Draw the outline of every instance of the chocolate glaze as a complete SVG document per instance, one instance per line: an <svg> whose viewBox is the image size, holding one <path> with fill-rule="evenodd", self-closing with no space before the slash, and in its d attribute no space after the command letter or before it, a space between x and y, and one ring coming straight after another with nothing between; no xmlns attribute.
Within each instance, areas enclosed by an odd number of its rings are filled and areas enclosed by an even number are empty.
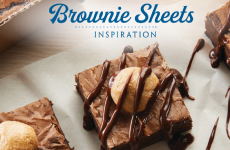
<svg viewBox="0 0 230 150"><path fill-rule="evenodd" d="M188 146L188 145L192 144L194 140L194 136L193 135L189 133L190 134L183 135L179 135L181 134L174 135L173 139L168 143L171 150L185 150Z"/></svg>
<svg viewBox="0 0 230 150"><path fill-rule="evenodd" d="M225 58L224 55L224 48L227 43L229 43L229 41L225 39L224 34L227 32L230 25L230 7L229 9L228 16L226 21L225 23L219 32L218 37L217 35L218 39L218 45L210 51L209 58L210 56L211 62L211 66L214 68L218 68L220 61L224 59ZM230 65L230 56L228 56L226 60L226 63L229 67Z"/></svg>
<svg viewBox="0 0 230 150"><path fill-rule="evenodd" d="M99 81L93 90L89 94L85 100L84 105L84 109L83 124L83 128L86 130L92 130L94 128L94 124L93 119L89 110L90 109L90 105L95 98L100 94L102 87L108 74L110 66L110 62L106 60L105 61L103 64L103 66L101 74Z"/></svg>
<svg viewBox="0 0 230 150"><path fill-rule="evenodd" d="M219 118L220 117L218 117L216 122L214 126L211 134L210 137L206 150L210 150L214 139L215 137L216 129L218 124Z"/></svg>
<svg viewBox="0 0 230 150"><path fill-rule="evenodd" d="M109 111L112 99L111 95L111 91L112 85L116 77L120 71L121 70L125 67L126 59L126 54L124 53L122 53L122 55L120 59L119 64L118 71L114 73L113 74L110 78L108 83L107 90L107 94L104 107L103 112L102 119L102 123L99 131L98 134L99 139L101 140L102 133L104 130L106 126L109 119ZM102 145L101 144L101 149L105 149L106 148Z"/></svg>
<svg viewBox="0 0 230 150"><path fill-rule="evenodd" d="M123 52L121 57L120 60L119 64L118 71L123 70L121 69L125 68L126 58L126 53Z"/></svg>
<svg viewBox="0 0 230 150"><path fill-rule="evenodd" d="M230 137L228 129L229 122L230 116L230 97L229 95L228 102L228 110L226 124L226 132L229 139L230 139ZM225 98L226 98L230 90L230 85L225 96Z"/></svg>
<svg viewBox="0 0 230 150"><path fill-rule="evenodd" d="M159 83L153 92L147 104L147 108L146 109L143 113L143 115L141 119L140 115L133 114L132 117L130 126L129 135L129 141L131 148L131 150L138 150L139 148L139 144L141 136L142 138L144 126L146 123L148 119L149 114L152 107L155 102L157 97L158 97L160 89L160 85ZM136 136L136 138L134 135L135 127L138 120L139 120L140 125L139 127L139 131Z"/></svg>
<svg viewBox="0 0 230 150"><path fill-rule="evenodd" d="M204 39L199 39L195 47L191 57L188 65L187 68L186 72L184 76L184 80L186 78L190 70L194 57L196 53L200 51L203 47L205 43Z"/></svg>
<svg viewBox="0 0 230 150"><path fill-rule="evenodd" d="M177 82L176 81L177 85L177 86L183 98L185 96L187 97L191 100L195 100L195 98L189 95L189 88L187 82L180 72L177 70L172 68L170 69L173 74L173 75Z"/></svg>
<svg viewBox="0 0 230 150"><path fill-rule="evenodd" d="M148 56L147 60L144 67L142 67L137 82L136 89L136 93L134 103L134 112L135 112L132 116L129 132L129 141L131 148L131 150L138 150L139 148L139 142L142 135L142 131L145 123L150 112L150 109L155 101L157 97L156 94L159 94L159 85L157 85L157 92L153 91L152 95L148 102L146 110L144 112L144 116L142 120L141 118L139 131L137 137L134 137L135 128L139 117L136 113L136 112L138 109L140 102L141 97L144 87L145 81L152 71L150 67L148 66L150 65L153 58L153 55L156 48L156 46L155 46Z"/></svg>
<svg viewBox="0 0 230 150"><path fill-rule="evenodd" d="M101 137L102 133L106 126L109 119L109 116L108 116L111 103L112 99L111 94L112 83L114 82L115 78L119 72L120 71L118 71L114 73L111 77L108 83L107 90L107 95L105 101L104 110L103 108L102 123L100 129L98 133L99 140L100 138L101 140Z"/></svg>
<svg viewBox="0 0 230 150"><path fill-rule="evenodd" d="M153 47L153 51L152 49L148 56L147 60L145 64L145 66L150 66L153 58L154 53L158 45L157 44Z"/></svg>
<svg viewBox="0 0 230 150"><path fill-rule="evenodd" d="M168 117L169 112L170 112L172 100L172 95L175 89L176 85L176 81L173 77L172 82L169 88L168 89L165 101L161 110L160 115L160 123L163 130L165 134L165 140L168 141L173 138L172 132L173 122L167 119ZM174 76L169 76L169 78L171 78Z"/></svg>
<svg viewBox="0 0 230 150"><path fill-rule="evenodd" d="M196 53L203 48L205 42L204 39L199 39L194 49L188 65L184 77L183 77L179 71L175 69L171 69L171 70L173 73L174 77L177 81L177 85L179 89L181 94L183 95L181 96L185 96L192 100L195 100L195 98L189 95L189 89L188 85L186 81L186 78L189 72L193 61Z"/></svg>
<svg viewBox="0 0 230 150"><path fill-rule="evenodd" d="M116 122L117 119L120 113L121 108L125 98L128 86L132 76L132 73L128 78L123 88L119 97L116 109L112 115L111 119L110 120L107 124L105 128L102 133L101 138L101 140L103 147L106 147L106 140L112 128Z"/></svg>
<svg viewBox="0 0 230 150"><path fill-rule="evenodd" d="M140 74L137 81L136 89L136 93L134 103L134 111L135 113L138 109L142 93L144 88L145 82L145 81L147 78L151 73L152 72L150 67L149 66L145 66L140 70Z"/></svg>

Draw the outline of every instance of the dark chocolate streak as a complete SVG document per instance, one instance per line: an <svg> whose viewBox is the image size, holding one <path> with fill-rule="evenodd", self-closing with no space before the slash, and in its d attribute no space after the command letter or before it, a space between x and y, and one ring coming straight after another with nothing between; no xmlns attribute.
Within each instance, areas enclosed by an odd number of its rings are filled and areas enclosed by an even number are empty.
<svg viewBox="0 0 230 150"><path fill-rule="evenodd" d="M204 44L205 43L203 39L199 39L194 49L188 65L184 77L183 77L179 71L175 69L171 69L171 70L173 73L174 77L177 81L177 85L179 89L181 94L183 95L181 96L185 96L192 100L195 100L195 98L193 98L193 97L189 95L189 89L188 85L186 81L186 77L187 77L191 67L193 61L196 53L203 48Z"/></svg>
<svg viewBox="0 0 230 150"><path fill-rule="evenodd" d="M226 132L229 139L230 139L230 137L228 129L230 116L230 96L229 94L228 101L228 109L226 123ZM226 98L230 90L230 85L225 96L225 98Z"/></svg>
<svg viewBox="0 0 230 150"><path fill-rule="evenodd" d="M219 118L220 117L218 117L216 122L214 126L211 134L210 137L206 150L210 150L214 139L215 137L216 129L218 124Z"/></svg>
<svg viewBox="0 0 230 150"><path fill-rule="evenodd" d="M171 150L185 150L188 146L188 145L192 144L194 140L194 136L191 134L189 133L185 135L174 135L173 139L169 142L169 146Z"/></svg>
<svg viewBox="0 0 230 150"><path fill-rule="evenodd" d="M120 71L118 71L114 73L109 80L107 88L107 95L105 101L102 118L102 123L99 131L98 134L99 139L101 140L101 136L103 131L104 130L109 119L108 113L109 115L109 110L111 103L112 99L111 94L112 83L114 82L115 78L119 72Z"/></svg>
<svg viewBox="0 0 230 150"><path fill-rule="evenodd" d="M230 25L230 4L229 6L229 10L226 22L225 23L219 32L218 37L217 35L218 41L218 45L210 51L209 58L210 56L211 66L214 68L218 68L219 64L221 60L225 59L224 56L224 48L227 43L229 43L229 41L224 38L224 34L227 32ZM226 63L229 67L230 65L230 56L228 56L226 60Z"/></svg>
<svg viewBox="0 0 230 150"><path fill-rule="evenodd" d="M131 73L127 80L123 88L119 97L116 109L113 113L111 118L109 122L107 124L105 128L102 133L101 137L101 141L103 146L106 147L106 140L112 128L116 122L117 119L120 113L121 108L125 98L128 86L132 76L132 75Z"/></svg>
<svg viewBox="0 0 230 150"><path fill-rule="evenodd" d="M134 103L134 112L136 113L138 109L140 102L141 96L144 88L145 82L147 78L151 73L152 71L150 67L148 66L144 66L140 71L140 72L137 82L136 89L136 93Z"/></svg>
<svg viewBox="0 0 230 150"><path fill-rule="evenodd" d="M102 87L108 74L110 66L110 62L106 60L105 61L103 64L103 66L101 74L99 81L95 87L89 94L85 100L84 105L84 111L83 122L83 126L85 130L92 130L94 128L94 124L92 116L89 109L90 109L90 105L95 98L100 94Z"/></svg>
<svg viewBox="0 0 230 150"><path fill-rule="evenodd" d="M184 76L184 81L187 76L190 70L194 57L196 53L200 51L203 47L205 43L204 39L199 39L195 47L191 57L188 65L187 68L186 72Z"/></svg>
<svg viewBox="0 0 230 150"><path fill-rule="evenodd" d="M154 53L158 45L159 44L155 44L153 48L153 51L152 49L148 56L147 60L145 64L145 66L150 66L153 58Z"/></svg>
<svg viewBox="0 0 230 150"><path fill-rule="evenodd" d="M172 82L169 88L168 89L164 104L161 110L160 115L160 123L163 130L165 134L165 140L167 141L171 140L173 136L172 133L173 122L169 120L168 121L168 116L171 108L172 100L172 95L175 89L176 85L176 80L174 79L172 74L171 74L168 76L169 80L172 79ZM164 83L166 84L169 82Z"/></svg>
<svg viewBox="0 0 230 150"><path fill-rule="evenodd" d="M116 76L117 76L120 71L120 70L124 69L126 62L126 53L123 52L121 57L120 60L119 64L118 71L114 73L113 74L110 78L108 83L107 90L107 94L104 107L103 112L102 118L102 122L98 135L99 139L101 140L102 133L103 131L106 127L107 123L109 119L109 111L112 99L111 95L111 91L112 85L114 81ZM101 148L105 148L107 147L102 145Z"/></svg>
<svg viewBox="0 0 230 150"><path fill-rule="evenodd" d="M121 69L125 68L126 58L126 53L123 52L121 57L120 60L119 64L118 71L123 70Z"/></svg>

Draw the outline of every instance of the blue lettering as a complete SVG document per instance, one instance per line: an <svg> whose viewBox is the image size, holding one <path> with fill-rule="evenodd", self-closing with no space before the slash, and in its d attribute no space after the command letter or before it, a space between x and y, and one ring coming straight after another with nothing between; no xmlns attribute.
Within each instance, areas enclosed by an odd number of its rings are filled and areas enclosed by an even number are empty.
<svg viewBox="0 0 230 150"><path fill-rule="evenodd" d="M121 15L121 22L124 23L128 22L131 18L132 17L129 17L129 14L131 14L127 11L125 12ZM128 20L124 20L124 18L127 18L128 17L130 18Z"/></svg>
<svg viewBox="0 0 230 150"><path fill-rule="evenodd" d="M170 16L170 13L171 12L167 11L163 13L161 17L161 18L162 23L166 23L171 19L165 20L165 19Z"/></svg>
<svg viewBox="0 0 230 150"><path fill-rule="evenodd" d="M153 36L156 37L156 32L155 30L155 35L152 31L151 34L151 39Z"/></svg>
<svg viewBox="0 0 230 150"><path fill-rule="evenodd" d="M127 38L130 37L131 39L131 35L130 32L128 32L127 37Z"/></svg>
<svg viewBox="0 0 230 150"><path fill-rule="evenodd" d="M58 23L64 23L67 19L67 18L66 14L68 10L68 6L64 4L58 3L59 4L55 4L50 7L49 12L51 14L55 14L53 18L51 20L52 23L54 24L57 19ZM58 6L59 6L58 10L57 11L52 9L57 6ZM61 17L58 18L59 14L62 15L63 15L63 19L59 18ZM64 6L64 10L65 8L64 12L60 12L63 6Z"/></svg>
<svg viewBox="0 0 230 150"><path fill-rule="evenodd" d="M145 6L149 6L147 10L151 9L152 8L151 4L144 4L143 6L142 4L141 11L145 18L142 20L139 19L140 15L141 14L136 15L135 17L135 21L138 23L143 23L147 21L148 19L148 15L145 11L144 8Z"/></svg>
<svg viewBox="0 0 230 150"><path fill-rule="evenodd" d="M111 31L111 37L112 39L114 34L115 36L115 32L113 31Z"/></svg>
<svg viewBox="0 0 230 150"><path fill-rule="evenodd" d="M122 30L121 33L121 38L124 37L125 39L124 35L124 32Z"/></svg>
<svg viewBox="0 0 230 150"><path fill-rule="evenodd" d="M149 36L149 32L145 31L144 33L143 31L143 37L146 38ZM145 33L147 33L147 36L145 36Z"/></svg>
<svg viewBox="0 0 230 150"><path fill-rule="evenodd" d="M180 12L177 11L173 12L170 18L170 20L173 24L174 23L178 22L178 20L174 20L175 17L176 19L179 15L179 13Z"/></svg>
<svg viewBox="0 0 230 150"><path fill-rule="evenodd" d="M109 31L107 31L106 34L106 38L110 37L109 36Z"/></svg>

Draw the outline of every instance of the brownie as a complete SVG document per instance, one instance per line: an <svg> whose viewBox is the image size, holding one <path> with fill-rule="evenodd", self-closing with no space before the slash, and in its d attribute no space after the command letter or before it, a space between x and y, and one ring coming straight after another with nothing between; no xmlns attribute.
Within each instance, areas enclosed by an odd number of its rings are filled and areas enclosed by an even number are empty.
<svg viewBox="0 0 230 150"><path fill-rule="evenodd" d="M150 112L148 120L144 127L144 134L140 140L140 148L145 147L160 141L164 138L164 134L159 122L160 112L165 100L166 94L168 87L161 93L160 93ZM128 134L132 114L127 113L123 111L119 117L116 123L112 129L107 139L107 147L109 150L113 150L117 149L122 150L129 150L130 146L128 143L129 139ZM189 111L185 105L181 95L177 87L173 94L173 100L171 109L168 118L175 123L172 130L173 133L180 133L188 130L192 128L192 120ZM101 64L86 70L75 75L75 78L77 85L76 87L78 92L81 95L83 102L87 96L93 89L99 80L102 68L102 64ZM102 117L104 104L106 96L106 90L108 81L110 77L114 72L118 70L119 60L121 58L111 60L109 72L106 80L100 93L90 106L90 110L93 117L97 132L102 122ZM155 44L153 44L145 48L135 51L132 53L127 53L126 63L125 67L133 67L135 66L140 67L144 66L145 63L150 52L153 48ZM167 65L157 46L152 62L150 66L152 70L152 72L156 74L160 81L170 72L170 68ZM109 115L110 117L116 108L116 104L112 102ZM138 128L134 129L138 131Z"/></svg>
<svg viewBox="0 0 230 150"><path fill-rule="evenodd" d="M22 12L32 6L41 1L42 0L1 0L0 11L0 26L4 24L9 21L12 17L16 16L18 13Z"/></svg>
<svg viewBox="0 0 230 150"><path fill-rule="evenodd" d="M224 25L228 17L229 9L230 2L229 2L225 4L225 5L218 9L212 12L207 14L205 22L205 26L206 30L205 33L210 39L215 47L218 46L218 34L221 29ZM226 61L225 61L230 55L230 44L229 42L225 45L224 50L225 58L224 62L226 63ZM226 39L230 41L230 33L229 31L224 35ZM227 66L230 68L230 65Z"/></svg>
<svg viewBox="0 0 230 150"><path fill-rule="evenodd" d="M51 101L44 97L44 98L20 108L17 109L13 111L5 113L4 112L0 113L0 123L1 123L5 121L18 121L25 124L29 125L34 129L38 139L38 150L44 150L48 149L57 150L70 150L72 149L69 145L54 113L52 106L53 105Z"/></svg>

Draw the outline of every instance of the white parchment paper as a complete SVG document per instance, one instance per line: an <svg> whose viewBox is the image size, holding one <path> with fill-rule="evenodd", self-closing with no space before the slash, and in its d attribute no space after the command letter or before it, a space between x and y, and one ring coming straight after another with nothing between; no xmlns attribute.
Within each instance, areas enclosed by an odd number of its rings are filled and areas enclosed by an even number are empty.
<svg viewBox="0 0 230 150"><path fill-rule="evenodd" d="M201 150L205 149L214 124L218 116L220 117L215 139L211 149L218 149L225 150L229 149L230 142L226 135L225 124L227 113L227 100L224 96L230 83L229 69L222 63L218 69L212 69L210 65L208 54L212 46L211 42L204 33L205 29L204 25L204 21L206 14L218 8L226 3L226 0L191 0L187 1L182 1L164 8L166 10L180 10L183 6L187 5L189 9L194 11L194 21L190 24L185 23L183 24L178 23L174 24L161 24L157 25L157 38L152 38L112 39L96 39L83 44L80 46L59 54L37 62L22 69L17 74L6 77L0 80L0 112L4 111L7 112L35 101L43 97L47 97L54 102L54 110L61 126L67 138L70 142L71 147L78 149L87 149L85 150L99 149L100 142L95 131L85 131L82 127L83 105L81 98L75 89L74 75L77 73L101 63L106 59L111 60L120 56L123 49L126 45L132 45L135 50L145 47L155 42L159 43L161 52L170 68L175 68L184 73L194 47L199 38L204 38L206 42L205 46L196 56L187 79L190 89L190 94L196 98L195 102L185 98L185 102L191 114L193 121L193 128L191 131L195 138L195 142L187 149L191 150L194 149ZM165 150L169 149L166 142L162 141L143 150L150 150L154 149L161 150Z"/></svg>

